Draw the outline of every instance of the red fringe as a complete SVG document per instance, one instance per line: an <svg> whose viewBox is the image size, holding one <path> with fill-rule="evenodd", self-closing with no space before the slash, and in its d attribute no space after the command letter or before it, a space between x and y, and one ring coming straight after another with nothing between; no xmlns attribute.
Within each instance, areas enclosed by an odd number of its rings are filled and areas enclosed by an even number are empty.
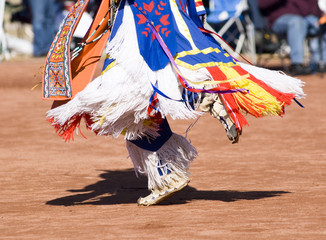
<svg viewBox="0 0 326 240"><path fill-rule="evenodd" d="M91 119L90 115L86 114L81 114L83 115L75 115L62 125L54 123L54 118L48 119L46 120L53 124L57 134L65 140L65 142L70 142L70 140L74 140L73 132L78 128L80 134L86 139L87 139L85 135L82 132L80 128L80 123L83 118L84 118L86 125L86 129L89 130L91 129L91 124L92 126L93 122Z"/></svg>
<svg viewBox="0 0 326 240"><path fill-rule="evenodd" d="M235 98L239 96L244 103L240 102L242 101L237 101L237 104L241 107L239 108L244 109L249 113L257 118L263 116L263 110L266 110L266 106L261 104L255 103L244 94L240 95L239 93L234 93L236 94ZM252 107L255 106L256 108Z"/></svg>

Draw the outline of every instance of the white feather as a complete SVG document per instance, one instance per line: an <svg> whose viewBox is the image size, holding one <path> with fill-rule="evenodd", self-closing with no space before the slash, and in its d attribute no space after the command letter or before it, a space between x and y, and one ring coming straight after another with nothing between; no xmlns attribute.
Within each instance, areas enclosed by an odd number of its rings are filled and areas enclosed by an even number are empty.
<svg viewBox="0 0 326 240"><path fill-rule="evenodd" d="M251 74L258 79L264 82L269 86L281 92L295 94L295 95L298 99L303 98L305 97L305 93L303 91L302 87L304 86L304 82L299 79L292 77L287 75L282 72L259 67L239 62L239 65L245 70L249 73Z"/></svg>

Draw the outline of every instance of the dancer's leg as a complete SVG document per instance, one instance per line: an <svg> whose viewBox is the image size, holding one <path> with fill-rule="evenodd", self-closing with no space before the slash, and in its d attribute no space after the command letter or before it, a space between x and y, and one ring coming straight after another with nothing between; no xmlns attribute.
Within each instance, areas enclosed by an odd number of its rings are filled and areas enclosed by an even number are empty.
<svg viewBox="0 0 326 240"><path fill-rule="evenodd" d="M136 173L145 174L148 178L148 187L151 192L148 196L138 199L138 204L147 206L159 203L176 192L186 187L189 182L188 173L187 171L191 162L197 154L196 150L191 145L184 137L174 133L171 130L165 118L160 125L160 130L157 132L161 135L156 138L144 137L134 141L127 141L127 148L134 165Z"/></svg>

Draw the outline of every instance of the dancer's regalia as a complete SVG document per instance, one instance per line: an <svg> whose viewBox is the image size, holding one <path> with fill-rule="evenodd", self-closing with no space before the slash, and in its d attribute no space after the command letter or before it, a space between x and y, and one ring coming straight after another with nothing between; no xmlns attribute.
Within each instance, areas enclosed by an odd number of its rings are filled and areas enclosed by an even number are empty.
<svg viewBox="0 0 326 240"><path fill-rule="evenodd" d="M283 115L285 106L290 104L294 98L302 98L304 95L301 81L278 72L256 67L249 64L238 62L222 49L209 32L204 29L200 16L205 13L203 6L200 1L188 0L177 1L173 0L121 0L114 21L113 27L105 49L106 57L102 74L91 82L83 89L73 92L74 88L56 79L51 82L51 74L47 75L47 71L51 72L50 63L46 62L42 97L50 99L70 99L67 103L48 111L47 118L65 140L69 140L74 129L79 126L81 119L86 119L86 126L98 135L111 135L115 137L123 134L126 140L129 153L134 165L136 173L145 174L148 178L148 188L152 191L149 196L139 199L138 203L142 205L156 204L172 193L185 187L189 183L188 172L189 165L198 153L185 137L172 132L166 119L167 115L174 119L185 119L196 118L204 112L208 112L222 123L230 140L237 143L243 127L247 122L243 115L247 113L256 117L268 115Z"/></svg>

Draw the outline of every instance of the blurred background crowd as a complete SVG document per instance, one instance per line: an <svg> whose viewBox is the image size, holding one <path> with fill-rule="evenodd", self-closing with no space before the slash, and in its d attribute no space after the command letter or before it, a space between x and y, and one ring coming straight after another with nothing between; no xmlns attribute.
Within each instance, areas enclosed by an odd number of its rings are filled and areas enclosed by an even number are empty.
<svg viewBox="0 0 326 240"><path fill-rule="evenodd" d="M29 55L35 57L45 57L58 30L62 21L76 1L72 0L0 0L3 10L0 10L0 19L2 19L2 30L0 31L1 43L0 50L4 56L2 58L8 57L8 53L4 53L7 49L11 54L20 54ZM101 0L90 0L88 5L87 10L75 32L76 41L81 38L86 32L100 4Z"/></svg>
<svg viewBox="0 0 326 240"><path fill-rule="evenodd" d="M207 23L205 27L213 30L223 37L224 41L218 40L224 48L230 48L234 49L235 54L240 53L249 57L250 61L258 65L262 65L269 59L276 58L280 59L285 71L294 76L303 75L324 71L324 62L326 62L326 0L203 0L204 6L207 12ZM17 56L25 55L35 57L45 57L48 51L60 24L75 2L71 0L0 0L0 61ZM84 15L74 35L75 39L72 44L76 44L85 34L95 15L101 0L90 0L87 11Z"/></svg>

